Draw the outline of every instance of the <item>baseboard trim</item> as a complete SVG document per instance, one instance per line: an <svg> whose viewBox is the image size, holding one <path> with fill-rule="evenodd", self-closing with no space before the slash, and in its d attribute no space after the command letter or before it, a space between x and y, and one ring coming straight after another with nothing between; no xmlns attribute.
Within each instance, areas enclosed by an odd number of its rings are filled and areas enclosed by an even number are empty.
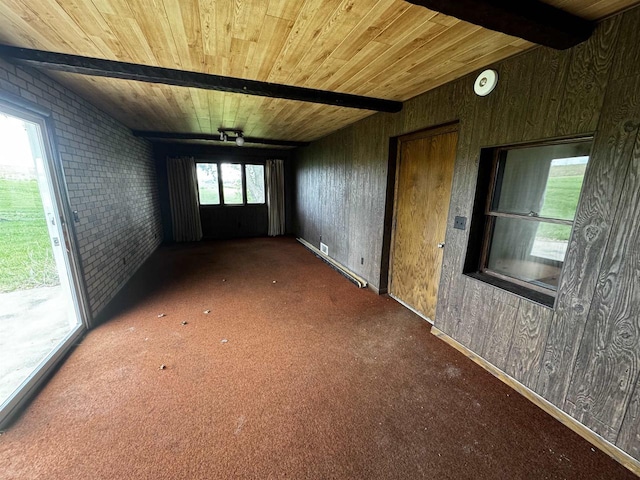
<svg viewBox="0 0 640 480"><path fill-rule="evenodd" d="M368 282L363 278L353 272L346 267L323 253L317 248L305 240L301 238L297 238L297 241L311 251L317 256L330 265L336 269L341 273L348 278L360 288L365 288L368 286Z"/></svg>
<svg viewBox="0 0 640 480"><path fill-rule="evenodd" d="M369 289L377 295L380 295L387 292L383 292L375 286L371 284L369 284L367 285L368 289Z"/></svg>
<svg viewBox="0 0 640 480"><path fill-rule="evenodd" d="M521 383L470 350L437 328L432 326L431 333L457 350L479 365L553 417L631 471L636 475L640 475L640 462L579 422L569 415Z"/></svg>

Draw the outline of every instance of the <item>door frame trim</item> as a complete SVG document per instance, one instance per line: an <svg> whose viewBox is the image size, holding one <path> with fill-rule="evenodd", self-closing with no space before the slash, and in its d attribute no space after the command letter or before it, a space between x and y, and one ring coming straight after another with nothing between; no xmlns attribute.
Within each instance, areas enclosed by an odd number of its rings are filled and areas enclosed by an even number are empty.
<svg viewBox="0 0 640 480"><path fill-rule="evenodd" d="M0 430L5 428L15 421L20 412L32 401L34 396L55 371L58 365L86 332L84 325L78 325L75 329L68 334L58 348L49 353L43 360L34 370L16 389L7 399L0 410Z"/></svg>
<svg viewBox="0 0 640 480"><path fill-rule="evenodd" d="M395 241L395 223L397 211L398 181L402 158L400 154L403 142L455 132L460 133L460 120L454 121L429 127L390 138L387 185L387 196L385 208L385 217L380 286L381 293L386 293L398 301L396 297L390 294L394 245ZM455 163L453 175L455 178ZM448 204L452 202L450 196ZM406 306L405 302L399 302ZM420 315L423 319L427 317ZM415 312L414 308L409 309ZM457 153L455 161L457 163Z"/></svg>
<svg viewBox="0 0 640 480"><path fill-rule="evenodd" d="M72 292L80 318L80 322L53 351L49 353L20 385L2 404L0 411L0 428L4 428L12 422L20 411L32 400L34 395L55 370L80 337L84 335L92 323L92 319L77 240L68 191L63 169L62 162L56 142L55 127L51 112L36 104L17 96L4 92L0 92L0 111L38 125L45 156L45 164L50 177L51 194L57 206L59 218L70 252L66 255L68 262L68 272L72 284Z"/></svg>

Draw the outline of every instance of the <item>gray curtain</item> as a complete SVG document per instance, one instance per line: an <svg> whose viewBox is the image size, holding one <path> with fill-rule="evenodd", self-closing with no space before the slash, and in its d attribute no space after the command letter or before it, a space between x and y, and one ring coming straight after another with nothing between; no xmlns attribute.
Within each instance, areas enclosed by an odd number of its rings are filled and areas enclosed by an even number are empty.
<svg viewBox="0 0 640 480"><path fill-rule="evenodd" d="M193 157L179 157L175 158L167 158L167 168L173 230L173 241L180 242L198 241L202 239L202 233L197 186L196 165Z"/></svg>
<svg viewBox="0 0 640 480"><path fill-rule="evenodd" d="M284 164L283 160L266 160L266 176L268 215L269 222L268 235L271 236L283 235L285 232L285 213L284 190Z"/></svg>

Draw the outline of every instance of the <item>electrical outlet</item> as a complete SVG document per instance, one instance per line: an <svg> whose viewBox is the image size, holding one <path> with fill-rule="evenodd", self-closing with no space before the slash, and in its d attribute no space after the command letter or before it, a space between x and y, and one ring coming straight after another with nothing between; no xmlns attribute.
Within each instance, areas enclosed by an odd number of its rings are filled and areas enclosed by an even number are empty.
<svg viewBox="0 0 640 480"><path fill-rule="evenodd" d="M456 216L454 222L454 228L456 229L465 230L466 228L466 224L467 218L465 217L460 216Z"/></svg>
<svg viewBox="0 0 640 480"><path fill-rule="evenodd" d="M328 256L328 246L325 244L321 242L320 243L320 250L323 254Z"/></svg>

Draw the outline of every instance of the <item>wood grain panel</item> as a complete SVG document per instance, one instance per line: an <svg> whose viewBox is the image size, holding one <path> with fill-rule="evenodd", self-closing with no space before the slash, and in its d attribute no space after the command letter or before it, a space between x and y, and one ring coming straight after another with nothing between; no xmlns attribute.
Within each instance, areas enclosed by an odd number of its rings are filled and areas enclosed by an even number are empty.
<svg viewBox="0 0 640 480"><path fill-rule="evenodd" d="M559 285L555 311L536 391L553 403L560 406L564 404L580 343L596 286L599 271L612 223L619 201L623 184L640 123L640 85L637 79L633 82L618 81L610 84L610 94L603 110L590 161L585 178L581 198L565 260L564 271Z"/></svg>
<svg viewBox="0 0 640 480"><path fill-rule="evenodd" d="M617 42L620 17L614 17L600 26L589 41L582 43L572 50L572 57L567 79L567 83L558 122L558 135L564 135L582 133L591 133L596 129L606 90Z"/></svg>
<svg viewBox="0 0 640 480"><path fill-rule="evenodd" d="M640 211L640 142L636 142L636 146L622 191L621 200L608 243L606 256L603 261L585 331L576 362L567 399L567 409L569 413L583 423L590 426L610 442L616 440L635 385L640 374L640 280ZM640 87L640 78L636 86Z"/></svg>
<svg viewBox="0 0 640 480"><path fill-rule="evenodd" d="M624 420L616 441L616 445L623 450L627 452L634 458L640 459L640 379L636 384L635 388L627 409Z"/></svg>
<svg viewBox="0 0 640 480"><path fill-rule="evenodd" d="M521 140L528 141L552 137L557 134L557 125L565 89L568 67L571 57L571 51L559 51L543 48L536 48L534 55L535 75L531 82L526 110L525 125Z"/></svg>
<svg viewBox="0 0 640 480"><path fill-rule="evenodd" d="M481 147L485 145L488 138L491 134L491 119L496 112L496 108L499 98L496 94L485 97L477 97L472 92L472 79L468 79L466 95L469 99L461 123L461 138L460 145L461 151L454 178L452 197L452 214L470 218L472 213ZM467 246L468 234L451 228L454 218L450 216L447 237L449 243L444 263L449 270L445 274L450 276L448 287L439 298L439 302L444 304L445 312L453 314L447 318L436 319L436 326L446 325L447 331L456 337L458 331L464 332L473 329L472 338L482 338L486 336L486 330L482 324L468 323L466 319L460 312L465 283L461 275Z"/></svg>
<svg viewBox="0 0 640 480"><path fill-rule="evenodd" d="M620 41L617 46L612 78L617 79L627 76L635 76L640 74L640 49L637 48L637 42L629 41ZM624 15L621 20L619 30L619 34L620 38L625 39L637 38L640 27L640 9L633 9Z"/></svg>
<svg viewBox="0 0 640 480"><path fill-rule="evenodd" d="M468 80L446 85L409 103L422 103L424 110L423 122L430 117L433 111L443 110L459 119L460 123L457 157L454 167L454 172L445 248L438 301L439 307L434 323L441 329L451 332L455 331L461 319L462 297L464 290L464 282L459 281L462 270L463 253L466 248L466 232L450 229L456 215L468 216L470 210L468 200L473 187L468 183L474 179L466 173L473 168L475 149L474 142L478 142L477 128L467 128L474 123L478 99L470 94L470 86Z"/></svg>
<svg viewBox="0 0 640 480"><path fill-rule="evenodd" d="M455 330L456 336L462 344L467 345L470 350L480 353L483 351L484 346L487 336L476 334L476 330L481 331L487 331L492 322L493 311L492 310L493 288L474 279L468 277L464 277L464 289L462 292L462 303L460 313L460 321Z"/></svg>
<svg viewBox="0 0 640 480"><path fill-rule="evenodd" d="M366 219L362 214L367 211L376 217L383 214L384 205L370 192L383 192L386 185L387 169L385 164L376 162L376 152L389 149L389 137L379 135L364 142L354 141L352 157L352 166L351 175L348 186L351 195L349 204L348 243L349 253L348 264L355 268L361 269L366 278L374 279L374 284L378 284L379 272L379 265L377 258L381 250L382 230L378 230L373 234L369 234L368 230L361 225ZM367 138L370 127L384 131L383 120L381 116L368 117L366 122L356 125L353 130L354 139Z"/></svg>
<svg viewBox="0 0 640 480"><path fill-rule="evenodd" d="M543 306L522 300L516 318L512 337L510 341L510 349L505 368L507 373L529 388L535 388L540 371L544 351L553 314L552 310Z"/></svg>
<svg viewBox="0 0 640 480"><path fill-rule="evenodd" d="M435 318L437 297L442 261L442 249L436 245L444 242L458 136L456 127L448 127L443 130L439 129L416 134L409 137L400 139L394 222L395 226L391 251L390 284L389 289L391 293L430 319Z"/></svg>
<svg viewBox="0 0 640 480"><path fill-rule="evenodd" d="M533 79L536 66L534 62L535 55L531 54L525 58L521 57L515 59L511 62L506 63L500 70L499 77L499 87L495 91L496 103L493 108L496 114L492 115L490 122L490 130L483 138L483 145L509 144L519 141L523 136L526 123L526 117L523 112L528 100L528 96Z"/></svg>
<svg viewBox="0 0 640 480"><path fill-rule="evenodd" d="M382 195L386 171L380 172L379 167L367 155L367 143L359 144L353 141L353 135L357 135L357 130L348 132L344 139L329 137L306 149L300 160L296 162L298 189L312 189L314 193L310 196L297 196L297 216L301 231L309 242L319 246L320 238L329 248L329 256L350 269L357 270L359 274L377 280L379 276L379 265L375 260L381 248L381 235L371 235L366 226L368 215L378 215L378 210L385 207L374 201L376 196L362 192L379 191ZM316 149L331 153L327 155L316 155ZM345 138L349 140L345 148ZM384 138L378 141L384 144Z"/></svg>
<svg viewBox="0 0 640 480"><path fill-rule="evenodd" d="M0 0L0 14L3 18L0 42L18 46L279 83L401 100L406 100L487 65L531 48L530 43L478 27L399 0L331 1L249 0L227 2L160 0L152 2L141 0L113 0L60 2L55 0ZM177 105L188 114L173 114L170 107L138 110L137 105L157 101L154 88L125 86L119 81L91 82L74 75L55 75L60 80L132 128L160 131L169 126L179 132L212 131L219 127L269 130L268 124L280 132L296 124L300 140L314 140L371 114L366 112L355 115L348 108L337 112L247 100L241 95L225 96L222 100L192 92L184 95L175 90L165 90L167 105ZM552 2L573 14L601 18L638 1L558 0ZM128 100L134 89L140 102L124 102L113 92L122 90ZM577 82L590 71L577 69L574 76Z"/></svg>
<svg viewBox="0 0 640 480"><path fill-rule="evenodd" d="M505 369L510 348L510 343L515 325L516 318L519 312L520 302L519 298L505 291L494 289L490 308L489 323L484 333L485 339L481 355L494 365L502 370Z"/></svg>

